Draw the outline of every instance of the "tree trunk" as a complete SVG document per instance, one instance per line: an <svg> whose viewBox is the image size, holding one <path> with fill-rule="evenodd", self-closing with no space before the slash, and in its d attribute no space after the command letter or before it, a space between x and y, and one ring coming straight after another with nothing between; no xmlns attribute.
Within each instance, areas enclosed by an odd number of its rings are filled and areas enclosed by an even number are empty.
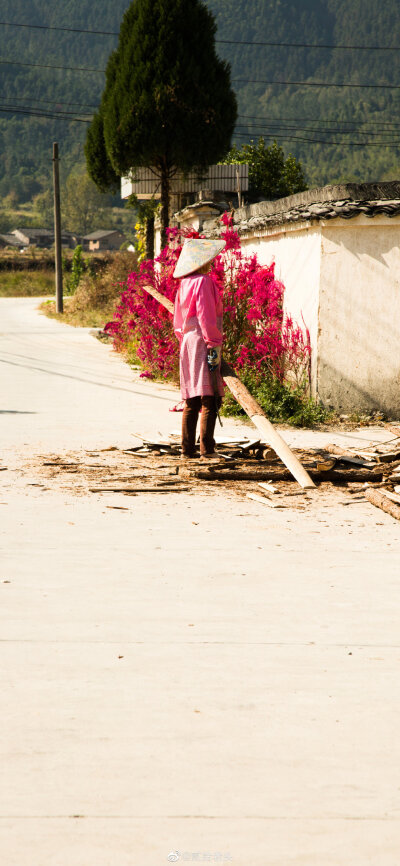
<svg viewBox="0 0 400 866"><path fill-rule="evenodd" d="M170 175L168 166L164 163L161 168L161 248L163 249L167 244L167 229L169 225L170 188Z"/></svg>
<svg viewBox="0 0 400 866"><path fill-rule="evenodd" d="M154 224L155 220L154 215L147 217L145 223L145 235L146 255L146 259L154 259Z"/></svg>

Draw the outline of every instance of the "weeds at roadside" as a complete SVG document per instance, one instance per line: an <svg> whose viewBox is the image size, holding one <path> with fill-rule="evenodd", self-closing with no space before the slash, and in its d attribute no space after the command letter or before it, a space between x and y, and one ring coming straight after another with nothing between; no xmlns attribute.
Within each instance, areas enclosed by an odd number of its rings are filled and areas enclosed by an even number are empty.
<svg viewBox="0 0 400 866"><path fill-rule="evenodd" d="M33 272L25 271L4 271L0 272L0 297L41 297L55 293L55 282L54 271L42 271L38 270Z"/></svg>
<svg viewBox="0 0 400 866"><path fill-rule="evenodd" d="M80 276L79 282L73 295L64 299L64 314L56 314L55 301L42 303L41 309L44 314L75 327L102 327L113 315L116 302L119 298L128 272L134 270L136 266L136 259L135 254L125 251L120 251L115 254L110 262L99 273L94 273L89 269Z"/></svg>
<svg viewBox="0 0 400 866"><path fill-rule="evenodd" d="M288 423L294 426L311 428L327 422L332 414L321 405L307 395L305 387L294 387L284 382L280 382L276 377L266 377L261 381L256 379L251 371L246 370L241 372L241 379L262 408L270 420L275 423ZM225 395L221 414L227 417L238 417L245 416L244 411L229 392Z"/></svg>

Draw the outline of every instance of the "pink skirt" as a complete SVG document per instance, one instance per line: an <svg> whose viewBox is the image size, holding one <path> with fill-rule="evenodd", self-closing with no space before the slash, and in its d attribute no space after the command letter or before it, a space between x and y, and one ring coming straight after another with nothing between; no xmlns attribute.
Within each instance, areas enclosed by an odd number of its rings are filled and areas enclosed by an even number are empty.
<svg viewBox="0 0 400 866"><path fill-rule="evenodd" d="M187 399L191 397L213 395L214 391L207 363L207 347L202 335L201 329L196 316L188 318L180 349L180 386L182 399ZM218 370L217 375L217 383L220 396L224 395L224 386L222 378Z"/></svg>

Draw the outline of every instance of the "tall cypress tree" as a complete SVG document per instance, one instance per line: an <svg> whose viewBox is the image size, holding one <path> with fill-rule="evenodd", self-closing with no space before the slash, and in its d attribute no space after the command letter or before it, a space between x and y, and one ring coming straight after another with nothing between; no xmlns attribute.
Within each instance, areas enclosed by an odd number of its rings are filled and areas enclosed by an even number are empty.
<svg viewBox="0 0 400 866"><path fill-rule="evenodd" d="M230 68L228 63L218 58L215 49L216 26L213 15L201 0L133 0L122 21L117 49L110 56L106 72L106 83L100 107L89 128L85 150L89 174L101 190L115 188L117 178L138 167L150 167L159 179L161 194L161 217L163 242L169 219L170 181L176 171L200 170L222 158L229 148L237 115L236 98L230 84Z"/></svg>

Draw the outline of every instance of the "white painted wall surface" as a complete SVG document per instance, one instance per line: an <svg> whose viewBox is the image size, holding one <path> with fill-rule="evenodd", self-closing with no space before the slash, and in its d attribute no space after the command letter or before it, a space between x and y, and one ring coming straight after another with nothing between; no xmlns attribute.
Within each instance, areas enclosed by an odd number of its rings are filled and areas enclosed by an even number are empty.
<svg viewBox="0 0 400 866"><path fill-rule="evenodd" d="M275 277L282 281L285 287L284 305L286 313L292 317L295 323L302 327L303 331L308 327L312 350L311 378L313 395L316 393L317 385L318 323L321 246L321 230L319 226L313 227L302 224L272 231L260 237L242 238L242 248L248 254L257 254L260 263L265 264L275 263Z"/></svg>
<svg viewBox="0 0 400 866"><path fill-rule="evenodd" d="M312 352L311 380L313 396L319 397L325 405L344 411L381 409L390 417L400 417L400 217L376 216L372 218L361 215L347 220L339 218L327 221L289 224L242 238L242 249L249 254L256 253L262 265L275 262L275 276L285 284L285 310L299 326L309 329Z"/></svg>
<svg viewBox="0 0 400 866"><path fill-rule="evenodd" d="M390 416L400 412L400 218L376 217L372 219L361 216L350 220L333 220L322 225L322 244L320 298L320 318L321 326L318 344L318 393L323 402L345 410L360 408L370 410L379 408Z"/></svg>

